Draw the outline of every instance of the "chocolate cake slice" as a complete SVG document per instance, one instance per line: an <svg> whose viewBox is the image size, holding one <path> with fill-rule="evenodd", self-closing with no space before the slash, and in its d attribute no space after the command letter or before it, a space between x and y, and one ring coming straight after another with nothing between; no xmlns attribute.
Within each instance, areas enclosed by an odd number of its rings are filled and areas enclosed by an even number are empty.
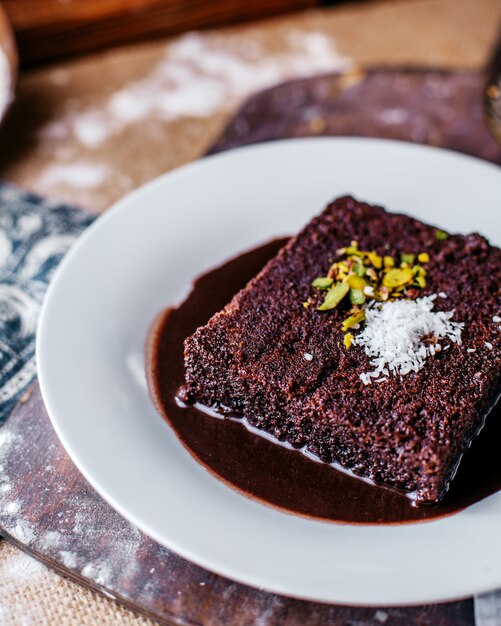
<svg viewBox="0 0 501 626"><path fill-rule="evenodd" d="M405 491L418 502L437 502L444 495L464 451L481 428L499 393L501 375L500 322L501 251L478 234L450 235L418 220L344 197L332 203L283 248L245 288L185 342L185 385L180 391L181 399L237 416L277 438L378 483Z"/></svg>

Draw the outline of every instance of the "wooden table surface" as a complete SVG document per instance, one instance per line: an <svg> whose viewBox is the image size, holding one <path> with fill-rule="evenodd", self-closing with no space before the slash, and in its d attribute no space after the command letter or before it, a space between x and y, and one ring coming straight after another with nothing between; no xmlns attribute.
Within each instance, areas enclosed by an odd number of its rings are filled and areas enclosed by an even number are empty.
<svg viewBox="0 0 501 626"><path fill-rule="evenodd" d="M203 154L214 141L238 104L250 93L289 78L322 73L359 64L405 64L476 68L484 62L494 41L501 16L501 4L496 0L409 0L319 10L220 31L183 35L175 39L115 50L97 56L43 68L21 76L16 103L0 132L0 170L2 178L35 190L75 202L98 212L146 180ZM3 542L0 547L0 614L6 624L147 624L146 620L41 568Z"/></svg>

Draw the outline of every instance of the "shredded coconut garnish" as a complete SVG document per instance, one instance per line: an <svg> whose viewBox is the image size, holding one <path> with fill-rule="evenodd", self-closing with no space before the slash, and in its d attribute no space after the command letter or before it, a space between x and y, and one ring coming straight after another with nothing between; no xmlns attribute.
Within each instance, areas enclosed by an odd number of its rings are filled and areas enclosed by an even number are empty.
<svg viewBox="0 0 501 626"><path fill-rule="evenodd" d="M444 338L454 343L461 344L461 332L465 324L451 321L455 311L432 311L437 295L432 295L414 300L398 300L369 305L365 310L365 318L366 324L362 332L353 339L353 343L364 346L366 354L371 358L370 364L376 369L359 375L364 384L370 384L372 378L381 381L380 375L403 375L421 370L427 358L441 351L442 347L438 340Z"/></svg>
<svg viewBox="0 0 501 626"><path fill-rule="evenodd" d="M446 293L444 292L439 292L438 295L439 297L444 299L448 297Z"/></svg>
<svg viewBox="0 0 501 626"><path fill-rule="evenodd" d="M313 357L314 356L308 353L304 353L304 359L308 361L312 361Z"/></svg>
<svg viewBox="0 0 501 626"><path fill-rule="evenodd" d="M485 342L485 346L490 350L494 349L493 348L493 345L489 342Z"/></svg>
<svg viewBox="0 0 501 626"><path fill-rule="evenodd" d="M495 315L492 317L492 321L496 323L497 323L501 322L501 317L497 315Z"/></svg>

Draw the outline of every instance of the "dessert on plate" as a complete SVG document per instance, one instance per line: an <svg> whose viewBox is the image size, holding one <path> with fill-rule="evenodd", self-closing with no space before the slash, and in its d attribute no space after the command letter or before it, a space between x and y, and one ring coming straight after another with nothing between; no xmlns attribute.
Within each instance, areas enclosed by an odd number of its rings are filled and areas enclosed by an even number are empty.
<svg viewBox="0 0 501 626"><path fill-rule="evenodd" d="M462 456L483 425L498 396L501 381L500 322L501 251L478 234L452 235L405 215L394 214L346 196L333 202L295 237L219 312L185 341L185 383L179 391L181 401L205 406L222 414L236 416L272 436L364 478L405 492L418 503L437 503L446 492Z"/></svg>

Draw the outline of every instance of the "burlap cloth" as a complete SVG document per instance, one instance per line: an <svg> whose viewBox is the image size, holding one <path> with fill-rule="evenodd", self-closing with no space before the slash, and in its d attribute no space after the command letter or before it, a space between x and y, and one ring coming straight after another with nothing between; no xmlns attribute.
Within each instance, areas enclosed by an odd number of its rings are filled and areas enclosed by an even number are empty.
<svg viewBox="0 0 501 626"><path fill-rule="evenodd" d="M100 212L131 189L165 171L200 156L209 147L239 103L251 92L285 79L325 72L356 64L384 64L478 68L485 62L501 25L501 1L495 0L402 0L398 2L374 2L314 11L223 30L185 35L175 39L117 50L21 75L15 106L0 133L0 177L45 194L56 196ZM56 575L6 543L0 542L0 623L11 626L121 624L140 625L152 623L108 600Z"/></svg>

